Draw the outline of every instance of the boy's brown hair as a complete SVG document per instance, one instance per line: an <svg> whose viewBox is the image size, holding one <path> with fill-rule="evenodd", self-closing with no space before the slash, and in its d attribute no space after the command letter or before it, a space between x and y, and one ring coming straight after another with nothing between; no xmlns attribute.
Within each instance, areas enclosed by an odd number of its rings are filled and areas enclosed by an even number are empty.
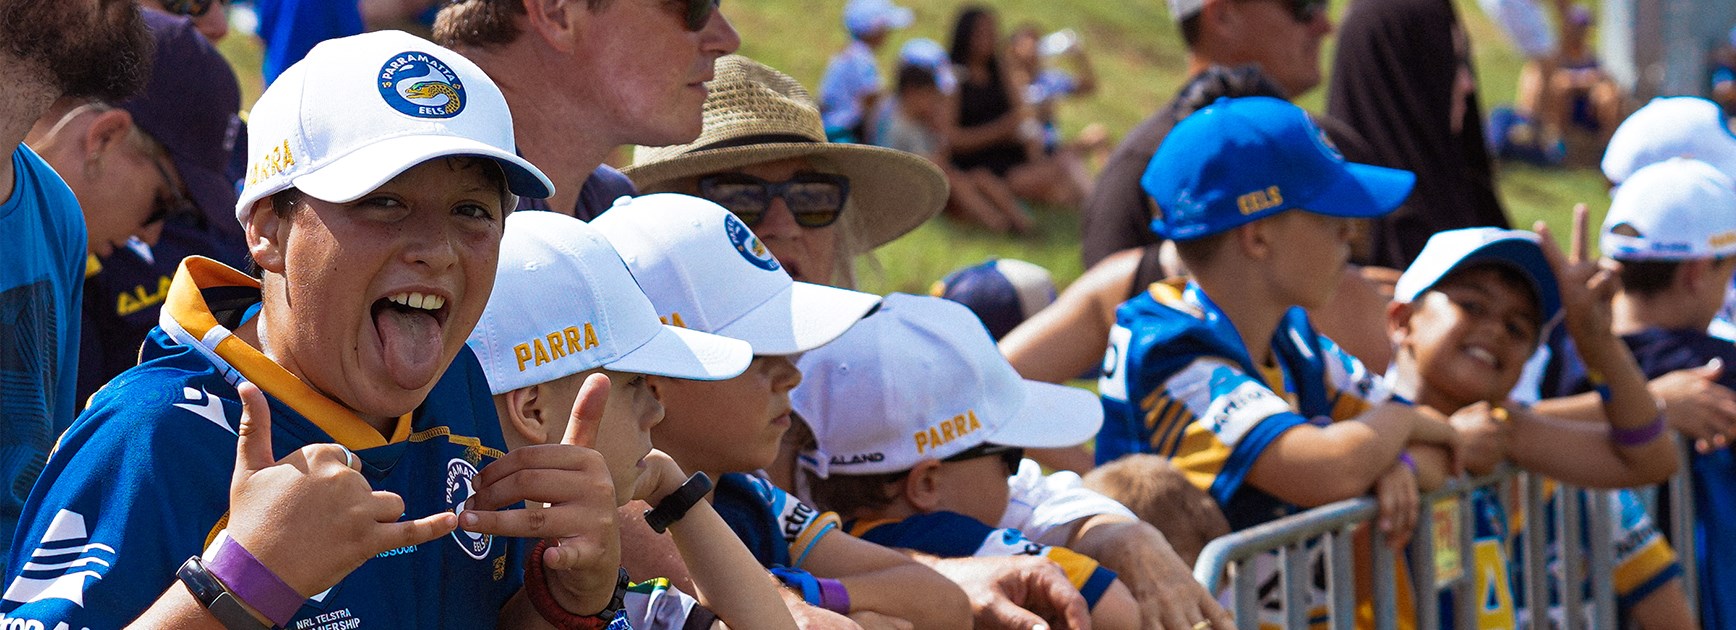
<svg viewBox="0 0 1736 630"><path fill-rule="evenodd" d="M1085 486L1127 506L1140 519L1152 525L1164 534L1173 549L1186 564L1192 567L1203 547L1211 540L1229 533L1230 529L1226 519L1213 499L1206 493L1193 485L1164 457L1147 454L1136 454L1123 457L1093 470L1084 477Z"/></svg>

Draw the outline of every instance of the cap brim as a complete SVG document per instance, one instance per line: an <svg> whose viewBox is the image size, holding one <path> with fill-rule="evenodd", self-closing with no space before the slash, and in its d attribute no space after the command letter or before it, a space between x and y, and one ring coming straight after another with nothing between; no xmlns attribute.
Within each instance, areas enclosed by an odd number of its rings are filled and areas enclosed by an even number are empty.
<svg viewBox="0 0 1736 630"><path fill-rule="evenodd" d="M172 160L189 193L190 198L208 222L215 226L220 226L225 233L239 233L239 227L234 220L234 209L238 198L234 183L221 173L195 164L175 156Z"/></svg>
<svg viewBox="0 0 1736 630"><path fill-rule="evenodd" d="M812 142L755 144L697 151L626 167L620 170L632 179L642 193L682 192L674 188L681 180L755 164L799 157L815 157L830 163L822 166L850 177L851 206L840 219L861 251L866 252L908 233L940 212L950 192L944 172L921 156L888 148L856 144Z"/></svg>
<svg viewBox="0 0 1736 630"><path fill-rule="evenodd" d="M1371 218L1385 215L1397 208L1410 194L1416 182L1416 175L1409 171L1356 163L1346 163L1343 175L1318 193L1309 202L1296 205L1312 213L1351 218Z"/></svg>
<svg viewBox="0 0 1736 630"><path fill-rule="evenodd" d="M757 355L786 355L806 352L824 345L840 336L881 302L881 296L804 282L794 282L763 303L755 307L734 321L716 330L717 334L747 341Z"/></svg>
<svg viewBox="0 0 1736 630"><path fill-rule="evenodd" d="M747 342L702 332L665 325L653 338L603 367L616 371L709 381L729 379L739 375L747 369L753 358L753 350Z"/></svg>
<svg viewBox="0 0 1736 630"><path fill-rule="evenodd" d="M462 137L415 135L390 138L372 143L333 160L318 169L294 178L293 185L300 191L323 201L338 203L353 201L377 189L393 178L415 166L434 158L457 156L474 156L492 159L503 168L510 192L521 197L544 198L551 196L554 186L546 176L524 159L484 143Z"/></svg>
<svg viewBox="0 0 1736 630"><path fill-rule="evenodd" d="M1096 395L1084 389L1029 380L1025 380L1026 400L1014 419L986 438L989 443L1026 448L1060 448L1080 445L1095 436L1102 425L1104 416L1101 403Z"/></svg>
<svg viewBox="0 0 1736 630"><path fill-rule="evenodd" d="M1491 263L1505 264L1520 271L1531 285L1539 300L1541 323L1547 328L1561 311L1559 288L1552 269L1537 243L1518 238L1503 238L1487 243L1465 256L1439 277L1443 278L1457 270L1476 264ZM1441 278L1437 278L1430 285L1437 284Z"/></svg>

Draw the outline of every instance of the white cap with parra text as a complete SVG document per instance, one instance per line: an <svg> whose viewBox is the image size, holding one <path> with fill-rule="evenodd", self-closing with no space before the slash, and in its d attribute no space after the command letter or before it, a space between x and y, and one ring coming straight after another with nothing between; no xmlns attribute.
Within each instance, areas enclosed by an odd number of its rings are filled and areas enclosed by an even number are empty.
<svg viewBox="0 0 1736 630"><path fill-rule="evenodd" d="M1029 448L1054 448L1078 445L1094 436L1103 422L1103 410L1096 396L1087 390L1022 379L1001 354L978 319L965 306L941 298L894 293L883 299L881 307L835 341L803 355L797 363L804 380L791 394L794 408L812 429L818 448L799 454L800 463L823 478L832 474L861 475L902 472L927 459L945 459L981 444Z"/></svg>
<svg viewBox="0 0 1736 630"><path fill-rule="evenodd" d="M600 367L622 372L701 380L722 380L742 374L753 358L747 342L661 324L653 308L614 249L598 231L578 219L550 212L527 211L510 214L501 243L501 256L491 297L468 342L484 369L494 395Z"/></svg>

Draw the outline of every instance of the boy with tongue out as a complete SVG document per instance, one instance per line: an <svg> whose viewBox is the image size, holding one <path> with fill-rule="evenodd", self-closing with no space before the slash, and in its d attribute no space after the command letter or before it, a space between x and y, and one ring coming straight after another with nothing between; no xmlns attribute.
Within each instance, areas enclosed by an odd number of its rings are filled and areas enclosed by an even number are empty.
<svg viewBox="0 0 1736 630"><path fill-rule="evenodd" d="M133 622L187 628L301 627L340 620L347 627L602 627L615 617L620 587L612 484L603 458L591 448L607 389L593 386L578 393L563 440L506 452L484 373L464 344L492 292L505 218L517 195L548 197L553 189L546 176L515 154L511 117L499 89L467 59L404 33L380 32L323 43L274 82L251 112L248 180L236 207L259 279L199 257L183 262L138 364L105 387L66 434L25 504L0 601L0 616L35 626L113 628ZM516 508L526 500L548 505L534 512Z"/></svg>

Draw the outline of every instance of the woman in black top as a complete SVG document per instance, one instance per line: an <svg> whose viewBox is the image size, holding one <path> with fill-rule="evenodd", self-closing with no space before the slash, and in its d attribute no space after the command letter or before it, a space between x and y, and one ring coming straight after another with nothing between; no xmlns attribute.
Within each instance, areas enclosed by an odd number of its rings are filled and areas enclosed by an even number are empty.
<svg viewBox="0 0 1736 630"><path fill-rule="evenodd" d="M1000 59L1000 33L995 15L986 7L968 6L962 10L954 26L950 58L958 66L959 86L957 124L948 137L953 165L966 172L984 169L1005 180L1015 194L1024 199L1075 208L1085 195L1090 179L1078 157L1065 148L1049 155L1042 149L1042 128L1019 89L1029 81Z"/></svg>

